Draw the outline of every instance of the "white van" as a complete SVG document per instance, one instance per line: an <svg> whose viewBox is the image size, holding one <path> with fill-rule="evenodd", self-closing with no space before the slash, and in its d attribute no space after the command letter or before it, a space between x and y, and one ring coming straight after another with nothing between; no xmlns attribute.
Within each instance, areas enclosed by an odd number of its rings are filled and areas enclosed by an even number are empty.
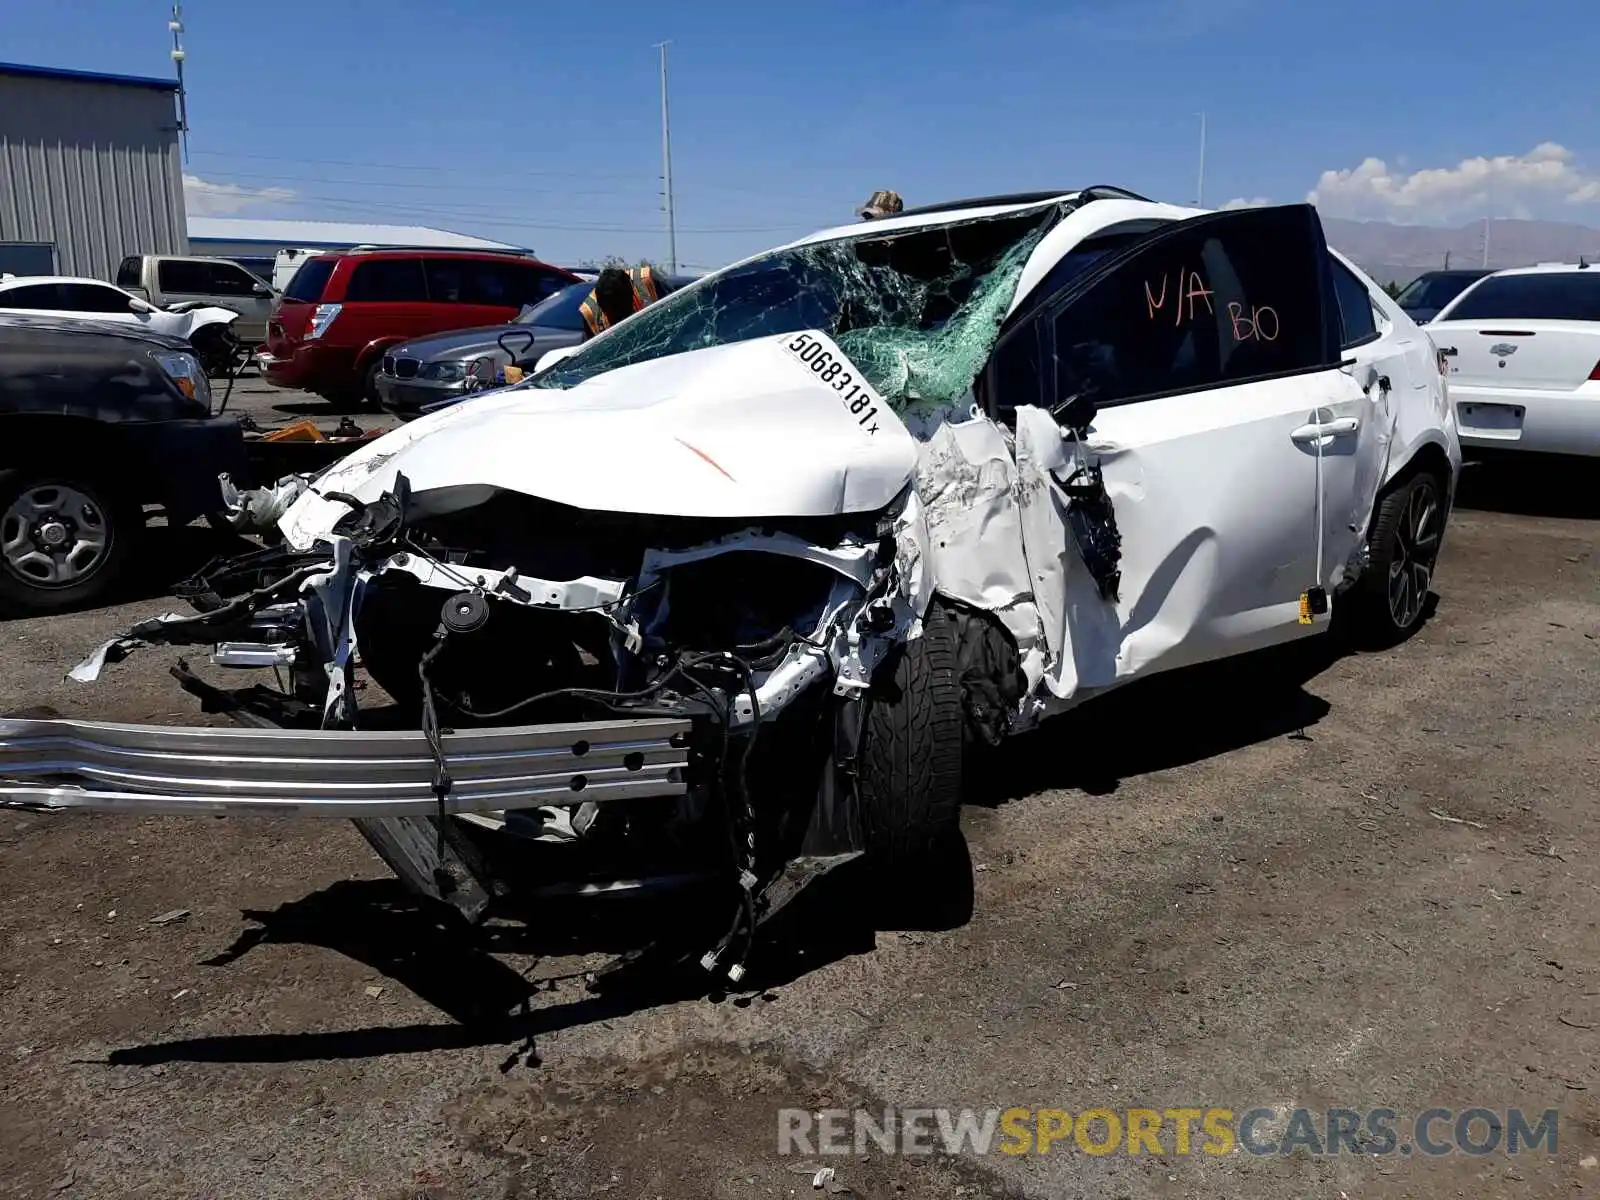
<svg viewBox="0 0 1600 1200"><path fill-rule="evenodd" d="M328 247L311 248L280 249L276 255L271 281L273 289L281 294L286 288L301 264L307 259L328 252Z"/></svg>

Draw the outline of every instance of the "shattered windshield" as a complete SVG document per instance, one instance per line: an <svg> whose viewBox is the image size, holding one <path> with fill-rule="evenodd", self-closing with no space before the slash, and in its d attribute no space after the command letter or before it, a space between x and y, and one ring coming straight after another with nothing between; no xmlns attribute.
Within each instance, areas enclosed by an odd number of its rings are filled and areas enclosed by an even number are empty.
<svg viewBox="0 0 1600 1200"><path fill-rule="evenodd" d="M897 410L930 409L958 402L988 359L1024 264L1041 237L1060 218L1060 206L927 228L875 233L775 251L688 288L627 319L612 332L532 379L533 387L567 388L610 370L664 356L805 329L826 331Z"/></svg>

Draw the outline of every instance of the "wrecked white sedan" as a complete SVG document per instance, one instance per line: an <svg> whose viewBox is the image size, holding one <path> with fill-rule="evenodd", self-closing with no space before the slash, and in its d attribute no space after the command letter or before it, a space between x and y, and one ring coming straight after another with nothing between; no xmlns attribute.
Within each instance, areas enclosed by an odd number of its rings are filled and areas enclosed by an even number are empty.
<svg viewBox="0 0 1600 1200"><path fill-rule="evenodd" d="M1327 249L1315 210L1303 205L1208 214L1095 187L1080 192L980 199L825 232L713 273L546 366L529 381L434 413L375 441L318 477L280 518L283 544L212 566L187 591L198 615L149 620L78 668L83 679L140 644L208 644L220 666L266 668L278 685L222 690L180 669L186 687L250 728L182 730L61 720L0 720L0 797L12 803L122 811L281 811L349 815L410 885L478 919L503 895L610 890L700 879L726 888L733 924L702 961L737 976L754 930L810 877L863 855L885 875L916 867L956 822L964 747L1000 740L1130 679L1324 632L1335 612L1377 640L1402 639L1420 623L1461 460L1433 346L1372 281ZM395 703L358 704L358 663Z"/></svg>

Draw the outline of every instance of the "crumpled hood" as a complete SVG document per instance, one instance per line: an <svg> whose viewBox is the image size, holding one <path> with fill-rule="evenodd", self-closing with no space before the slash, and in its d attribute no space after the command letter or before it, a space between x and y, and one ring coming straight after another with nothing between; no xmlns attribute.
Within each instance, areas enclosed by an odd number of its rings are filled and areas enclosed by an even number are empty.
<svg viewBox="0 0 1600 1200"><path fill-rule="evenodd" d="M305 548L349 509L341 502L324 499L325 493L342 492L368 503L382 496L402 471L423 510L430 490L471 486L509 490L581 509L688 517L818 516L883 509L911 481L916 462L917 444L900 421L826 334L782 335L700 350L619 368L563 391L515 386L446 408L393 431L332 466L285 515L279 526L292 546ZM799 356L807 337L846 366L827 383Z"/></svg>

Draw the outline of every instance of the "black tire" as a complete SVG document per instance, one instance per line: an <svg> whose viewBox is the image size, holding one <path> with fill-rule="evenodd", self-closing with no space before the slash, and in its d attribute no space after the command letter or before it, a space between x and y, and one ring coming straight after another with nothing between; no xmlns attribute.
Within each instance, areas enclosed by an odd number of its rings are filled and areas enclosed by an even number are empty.
<svg viewBox="0 0 1600 1200"><path fill-rule="evenodd" d="M932 861L957 832L962 784L963 721L954 624L946 610L935 601L924 618L923 635L897 651L893 661L883 665L867 699L868 708L858 760L862 823L867 860L874 870L897 878Z"/></svg>
<svg viewBox="0 0 1600 1200"><path fill-rule="evenodd" d="M360 378L358 398L358 407L372 411L381 411L381 400L376 381L381 369L382 359L375 356L363 369Z"/></svg>
<svg viewBox="0 0 1600 1200"><path fill-rule="evenodd" d="M1410 636L1422 623L1428 611L1427 601L1447 512L1445 485L1435 474L1424 472L1403 481L1381 497L1368 534L1369 564L1346 598L1353 611L1353 631L1359 642L1378 648L1396 645Z"/></svg>
<svg viewBox="0 0 1600 1200"><path fill-rule="evenodd" d="M42 615L82 607L102 600L119 585L134 557L145 527L142 507L117 486L85 473L82 467L64 466L56 470L48 467L0 469L0 612L15 616ZM39 540L12 553L4 549L18 538L40 528L39 520L22 515L21 506L28 497L48 498L53 491L58 497L68 490L87 502L88 507L65 519L67 526L81 525L99 535L104 547L90 559L80 558L79 574L67 582L51 583L42 576L44 558L52 558L49 545Z"/></svg>

